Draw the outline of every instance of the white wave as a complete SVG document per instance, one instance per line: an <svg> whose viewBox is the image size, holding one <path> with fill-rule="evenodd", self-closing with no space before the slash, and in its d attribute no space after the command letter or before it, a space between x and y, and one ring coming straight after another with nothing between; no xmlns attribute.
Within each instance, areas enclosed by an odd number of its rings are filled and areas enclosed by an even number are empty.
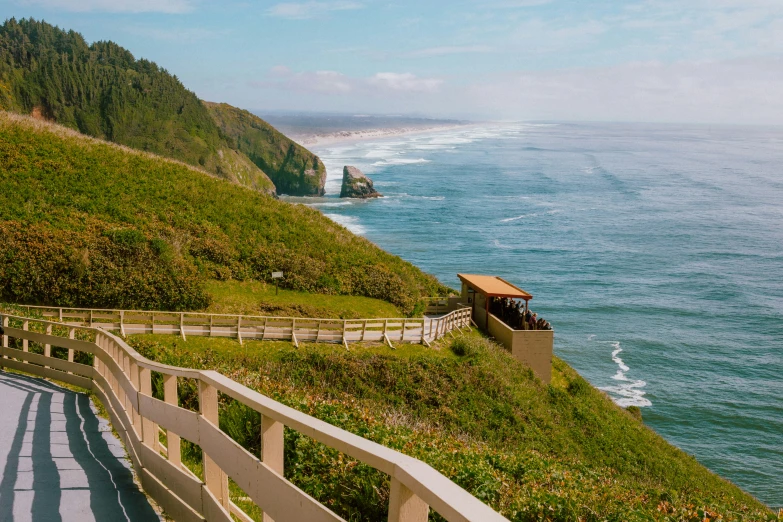
<svg viewBox="0 0 783 522"><path fill-rule="evenodd" d="M352 202L348 200L343 200L341 201L331 202L327 202L311 203L307 206L316 207L336 207L347 206L352 204Z"/></svg>
<svg viewBox="0 0 783 522"><path fill-rule="evenodd" d="M612 353L612 359L619 367L621 371L626 372L630 370L628 366L624 364L623 360L617 355L624 350L618 346L621 344L618 342L612 345L616 348Z"/></svg>
<svg viewBox="0 0 783 522"><path fill-rule="evenodd" d="M500 243L500 241L496 239L493 239L493 243L495 247L503 249L509 249L513 248L511 246Z"/></svg>
<svg viewBox="0 0 783 522"><path fill-rule="evenodd" d="M340 214L323 214L332 220L337 223L343 226L355 234L362 235L367 232L367 228L360 224L359 219L354 216L348 216Z"/></svg>
<svg viewBox="0 0 783 522"><path fill-rule="evenodd" d="M589 335L588 335L587 339L588 341L593 340L596 336L596 334L591 334Z"/></svg>
<svg viewBox="0 0 783 522"><path fill-rule="evenodd" d="M535 217L541 215L540 213L532 213L528 214L524 214L514 217L501 219L500 222L511 222L527 218ZM555 210L551 210L544 212L545 215L549 215L556 214L562 211L556 209Z"/></svg>
<svg viewBox="0 0 783 522"><path fill-rule="evenodd" d="M372 150L368 151L364 156L364 158L369 158L373 159L378 158L387 158L387 157L401 154L401 152L392 150L387 148L379 148Z"/></svg>
<svg viewBox="0 0 783 522"><path fill-rule="evenodd" d="M444 145L436 144L414 144L411 148L415 150L453 150L457 147Z"/></svg>
<svg viewBox="0 0 783 522"><path fill-rule="evenodd" d="M510 222L536 216L538 214L525 214L518 216L509 218L501 219L500 222Z"/></svg>
<svg viewBox="0 0 783 522"><path fill-rule="evenodd" d="M390 198L420 199L435 201L442 201L446 199L445 196L432 196L412 195L405 192L399 193L392 193L388 194L389 199Z"/></svg>
<svg viewBox="0 0 783 522"><path fill-rule="evenodd" d="M648 407L652 405L651 401L645 397L646 393L643 389L647 383L642 380L634 380L627 378L626 373L631 370L618 355L624 350L620 346L620 342L611 342L613 349L611 356L613 362L618 365L618 370L612 379L621 383L614 386L599 387L599 389L609 393L615 403L623 407L633 406L642 407Z"/></svg>
<svg viewBox="0 0 783 522"><path fill-rule="evenodd" d="M418 164L429 163L432 161L422 158L413 159L397 158L390 158L379 161L372 164L373 166L394 165L399 165Z"/></svg>

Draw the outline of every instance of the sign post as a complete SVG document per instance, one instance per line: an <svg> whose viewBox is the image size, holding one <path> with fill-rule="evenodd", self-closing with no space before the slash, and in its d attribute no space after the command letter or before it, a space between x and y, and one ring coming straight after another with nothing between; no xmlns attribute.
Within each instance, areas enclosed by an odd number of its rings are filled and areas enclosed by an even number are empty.
<svg viewBox="0 0 783 522"><path fill-rule="evenodd" d="M278 279L282 279L284 274L282 271L278 271L280 272L272 272L272 277L275 281L276 289L276 295L278 295Z"/></svg>

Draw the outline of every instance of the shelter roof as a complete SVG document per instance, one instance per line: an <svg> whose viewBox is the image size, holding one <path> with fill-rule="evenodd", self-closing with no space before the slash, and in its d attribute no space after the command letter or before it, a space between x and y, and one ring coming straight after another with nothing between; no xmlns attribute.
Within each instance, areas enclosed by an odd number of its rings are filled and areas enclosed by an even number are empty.
<svg viewBox="0 0 783 522"><path fill-rule="evenodd" d="M532 295L497 276L476 275L466 274L458 274L458 278L476 290L488 296L495 297L521 298L527 301L533 298Z"/></svg>

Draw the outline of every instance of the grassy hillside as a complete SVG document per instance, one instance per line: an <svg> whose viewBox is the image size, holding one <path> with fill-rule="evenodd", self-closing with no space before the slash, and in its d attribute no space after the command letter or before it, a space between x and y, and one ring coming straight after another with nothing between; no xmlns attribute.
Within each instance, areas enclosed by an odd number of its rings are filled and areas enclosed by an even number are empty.
<svg viewBox="0 0 783 522"><path fill-rule="evenodd" d="M251 161L266 173L274 183L279 193L284 194L305 196L314 195L323 195L326 176L326 169L320 159L279 132L263 120L247 111L235 108L229 105L205 102L206 107L224 134L232 140L235 147L249 157Z"/></svg>
<svg viewBox="0 0 783 522"><path fill-rule="evenodd" d="M205 311L212 313L296 317L353 319L370 318L398 318L404 315L396 306L382 300L358 296L316 294L276 288L273 284L256 281L208 281L204 287L212 302Z"/></svg>
<svg viewBox="0 0 783 522"><path fill-rule="evenodd" d="M172 365L213 369L294 408L425 461L513 521L637 521L779 520L765 506L700 465L696 460L667 443L626 410L620 409L560 360L555 359L553 384L545 386L529 370L495 345L473 333L432 349L409 345L392 350L383 346L352 346L349 353L339 346L307 344L296 350L288 343L246 342L244 346L227 339L190 338L186 343L173 336L133 336L129 342L146 356ZM381 474L299 434L286 430L285 475L308 493L323 501L348 520L385 521L389 481ZM259 451L259 417L229 399L221 404L221 427L254 453ZM196 390L181 388L183 406L194 405ZM186 461L198 466L199 453L186 448ZM234 487L236 498L245 495Z"/></svg>
<svg viewBox="0 0 783 522"><path fill-rule="evenodd" d="M79 33L59 29L44 22L10 19L0 26L0 108L55 121L85 134L176 159L202 168L220 176L265 192L274 193L274 186L264 172L231 146L197 96L185 88L177 78L148 60L136 60L130 52L111 42L98 42L88 45Z"/></svg>
<svg viewBox="0 0 783 522"><path fill-rule="evenodd" d="M203 287L206 280L270 280L271 270L285 271L282 287L298 291L365 296L385 300L409 314L421 295L438 295L446 290L434 278L327 219L320 212L301 205L288 204L213 177L188 166L89 138L64 128L10 113L0 113L0 235L4 243L0 253L0 299L30 304L43 303L70 306L154 308L177 310L206 308L210 300Z"/></svg>

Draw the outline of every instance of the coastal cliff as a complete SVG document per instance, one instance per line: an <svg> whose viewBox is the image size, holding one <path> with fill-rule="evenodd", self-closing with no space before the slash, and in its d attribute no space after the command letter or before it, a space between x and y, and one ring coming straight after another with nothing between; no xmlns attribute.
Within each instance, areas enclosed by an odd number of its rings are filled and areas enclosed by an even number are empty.
<svg viewBox="0 0 783 522"><path fill-rule="evenodd" d="M360 198L364 199L382 197L382 196L374 187L372 180L363 173L358 168L351 166L345 166L343 170L343 177L340 198Z"/></svg>
<svg viewBox="0 0 783 522"><path fill-rule="evenodd" d="M326 177L326 169L320 159L308 150L285 136L265 121L249 112L224 103L204 102L204 106L208 109L211 116L225 136L231 140L233 145L244 154L271 179L279 193L298 196L323 196Z"/></svg>

